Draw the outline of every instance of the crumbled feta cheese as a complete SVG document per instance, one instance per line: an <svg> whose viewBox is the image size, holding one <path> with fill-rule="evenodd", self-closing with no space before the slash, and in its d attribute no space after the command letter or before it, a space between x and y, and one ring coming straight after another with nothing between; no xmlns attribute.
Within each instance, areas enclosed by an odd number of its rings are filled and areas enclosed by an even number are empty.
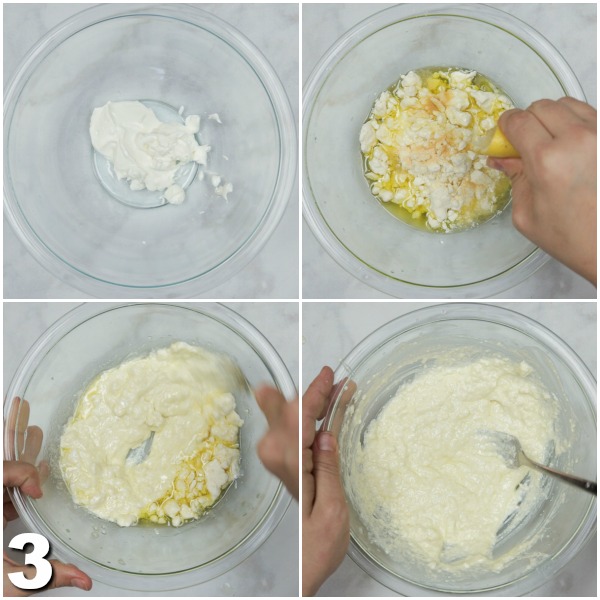
<svg viewBox="0 0 600 600"><path fill-rule="evenodd" d="M481 109L490 114L493 110L495 102L497 99L498 95L491 92L479 91L474 91L470 93Z"/></svg>
<svg viewBox="0 0 600 600"><path fill-rule="evenodd" d="M466 92L459 90L450 90L448 93L449 99L447 102L447 106L452 107L460 111L468 108L470 104L468 95Z"/></svg>
<svg viewBox="0 0 600 600"><path fill-rule="evenodd" d="M482 119L480 123L480 127L484 133L485 132L495 128L497 124L493 118L494 117L488 117L483 119Z"/></svg>
<svg viewBox="0 0 600 600"><path fill-rule="evenodd" d="M387 171L388 167L388 156L385 152L380 146L376 146L374 150L373 155L369 163L371 170L375 173L380 175L384 175Z"/></svg>
<svg viewBox="0 0 600 600"><path fill-rule="evenodd" d="M449 78L452 86L458 89L464 89L467 85L472 83L473 80L477 73L477 71L465 72L457 70L449 73Z"/></svg>
<svg viewBox="0 0 600 600"><path fill-rule="evenodd" d="M182 187L177 184L172 184L164 193L164 197L168 203L177 205L182 203L185 199L185 192Z"/></svg>
<svg viewBox="0 0 600 600"><path fill-rule="evenodd" d="M465 127L469 125L471 121L471 114L466 112L462 112L450 106L446 110L446 114L451 124L460 126Z"/></svg>
<svg viewBox="0 0 600 600"><path fill-rule="evenodd" d="M360 134L360 139L361 149L363 153L367 153L373 148L377 141L376 134L371 121L367 121L369 122L364 123L361 129Z"/></svg>
<svg viewBox="0 0 600 600"><path fill-rule="evenodd" d="M216 195L220 196L227 200L228 194L232 192L233 190L233 186L231 183L227 183L223 185L221 185L216 187L215 190Z"/></svg>
<svg viewBox="0 0 600 600"><path fill-rule="evenodd" d="M422 214L430 228L445 231L465 227L491 215L500 208L498 201L509 188L509 180L501 173L487 167L485 158L476 153L474 141L484 132L494 128L501 113L513 105L490 84L493 92L482 90L474 83L477 73L449 69L421 75L413 71L403 75L393 89L384 91L375 102L369 118L360 129L359 141L368 166L365 175L370 182L372 192L383 202L393 202L405 208L417 218Z"/></svg>
<svg viewBox="0 0 600 600"><path fill-rule="evenodd" d="M372 112L374 116L381 117L385 115L388 109L387 102L391 96L390 92L387 91L382 93L376 101Z"/></svg>

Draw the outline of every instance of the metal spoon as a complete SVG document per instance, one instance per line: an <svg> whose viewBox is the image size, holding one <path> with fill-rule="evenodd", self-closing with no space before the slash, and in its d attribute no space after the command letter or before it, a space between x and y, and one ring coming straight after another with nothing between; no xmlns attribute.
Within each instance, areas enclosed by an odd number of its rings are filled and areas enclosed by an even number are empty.
<svg viewBox="0 0 600 600"><path fill-rule="evenodd" d="M518 439L514 436L503 432L493 431L482 431L481 433L489 438L498 453L505 461L509 468L517 468L521 466L527 466L560 479L565 482L585 490L597 496L597 483L572 475L557 470L540 464L528 458L524 452Z"/></svg>
<svg viewBox="0 0 600 600"><path fill-rule="evenodd" d="M136 465L142 463L148 457L155 434L152 430L148 438L138 446L129 450L126 459L126 465L131 466Z"/></svg>

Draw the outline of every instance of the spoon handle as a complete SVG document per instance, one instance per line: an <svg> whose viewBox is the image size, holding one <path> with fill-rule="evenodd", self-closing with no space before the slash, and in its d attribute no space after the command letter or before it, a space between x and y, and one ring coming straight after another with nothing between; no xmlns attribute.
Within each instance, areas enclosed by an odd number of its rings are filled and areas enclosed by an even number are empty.
<svg viewBox="0 0 600 600"><path fill-rule="evenodd" d="M580 477L568 474L540 464L526 457L529 464L540 471L545 472L562 480L570 484L585 490L597 496L597 483L585 479Z"/></svg>

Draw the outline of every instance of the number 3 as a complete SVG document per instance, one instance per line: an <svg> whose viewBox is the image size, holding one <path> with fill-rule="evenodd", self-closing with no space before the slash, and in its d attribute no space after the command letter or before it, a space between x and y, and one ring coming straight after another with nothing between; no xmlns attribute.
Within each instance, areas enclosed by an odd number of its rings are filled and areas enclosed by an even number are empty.
<svg viewBox="0 0 600 600"><path fill-rule="evenodd" d="M45 586L50 580L52 576L52 564L44 558L49 554L50 549L50 545L47 539L40 534L32 533L23 533L14 537L9 543L9 547L14 549L23 550L27 544L33 544L33 551L25 554L25 565L31 565L35 567L36 571L35 577L31 579L26 578L22 572L8 574L10 581L17 587L21 589L36 590Z"/></svg>

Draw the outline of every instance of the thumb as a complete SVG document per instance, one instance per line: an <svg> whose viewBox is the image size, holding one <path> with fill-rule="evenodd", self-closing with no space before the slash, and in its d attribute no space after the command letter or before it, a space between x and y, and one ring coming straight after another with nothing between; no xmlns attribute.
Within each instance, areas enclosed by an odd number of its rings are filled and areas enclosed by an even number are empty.
<svg viewBox="0 0 600 600"><path fill-rule="evenodd" d="M514 182L515 178L523 172L523 163L521 158L495 158L489 157L487 161L487 165L492 168L503 172Z"/></svg>
<svg viewBox="0 0 600 600"><path fill-rule="evenodd" d="M7 487L16 487L20 488L22 492L36 499L42 497L42 491L40 485L40 476L38 471L34 465L23 461L4 461L3 466L3 484Z"/></svg>
<svg viewBox="0 0 600 600"><path fill-rule="evenodd" d="M318 433L313 446L313 471L315 479L315 487L316 489L314 507L318 510L318 507L327 505L345 500L340 474L338 448L337 440L332 433L323 431Z"/></svg>
<svg viewBox="0 0 600 600"><path fill-rule="evenodd" d="M75 566L71 564L65 564L56 560L48 561L52 564L53 574L52 578L48 584L47 589L51 589L70 586L78 588L85 591L89 591L92 587L92 579Z"/></svg>

